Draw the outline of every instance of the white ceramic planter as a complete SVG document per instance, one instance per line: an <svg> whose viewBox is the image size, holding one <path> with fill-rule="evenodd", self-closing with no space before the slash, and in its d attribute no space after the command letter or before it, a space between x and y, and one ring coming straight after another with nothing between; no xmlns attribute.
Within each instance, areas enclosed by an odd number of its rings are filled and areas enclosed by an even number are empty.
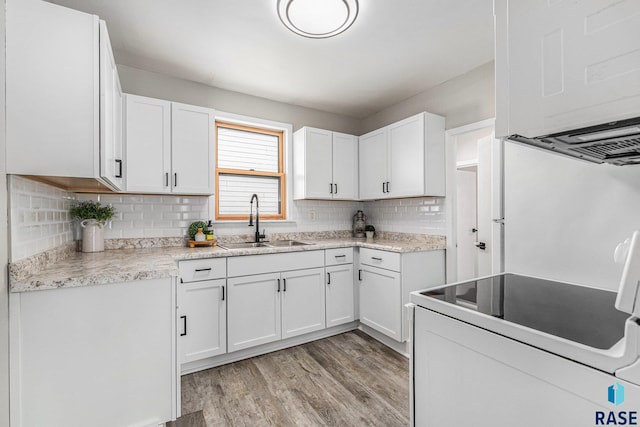
<svg viewBox="0 0 640 427"><path fill-rule="evenodd" d="M104 223L98 221L94 219L87 219L89 220L84 220L80 223L83 229L83 235L82 252L99 252L104 251Z"/></svg>
<svg viewBox="0 0 640 427"><path fill-rule="evenodd" d="M367 241L368 240L373 240L375 231L365 231Z"/></svg>

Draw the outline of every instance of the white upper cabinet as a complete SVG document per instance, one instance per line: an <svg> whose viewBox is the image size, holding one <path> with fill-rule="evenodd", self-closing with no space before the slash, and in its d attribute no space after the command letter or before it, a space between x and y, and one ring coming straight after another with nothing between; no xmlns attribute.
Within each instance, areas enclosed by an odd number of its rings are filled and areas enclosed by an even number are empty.
<svg viewBox="0 0 640 427"><path fill-rule="evenodd" d="M541 136L607 122L640 116L640 4L638 0L549 1L544 0L517 1L495 0L496 28L496 137L517 134L528 137Z"/></svg>
<svg viewBox="0 0 640 427"><path fill-rule="evenodd" d="M172 117L171 161L174 184L173 191L185 194L214 194L214 169L215 155L214 151L215 143L215 113L212 109L176 103L172 103L171 111Z"/></svg>
<svg viewBox="0 0 640 427"><path fill-rule="evenodd" d="M444 128L444 118L430 113L421 113L361 136L359 140L360 190L360 199L375 199L426 196L445 196Z"/></svg>
<svg viewBox="0 0 640 427"><path fill-rule="evenodd" d="M214 134L214 110L145 97L127 94L126 99L125 129L126 149L126 184L128 192L196 194L213 194Z"/></svg>
<svg viewBox="0 0 640 427"><path fill-rule="evenodd" d="M351 135L308 127L304 127L294 133L294 199L320 199L353 200L357 198L357 138Z"/></svg>
<svg viewBox="0 0 640 427"><path fill-rule="evenodd" d="M123 139L123 96L118 73L105 21L100 21L100 87L100 175L113 187L124 190Z"/></svg>
<svg viewBox="0 0 640 427"><path fill-rule="evenodd" d="M117 76L105 26L100 32L99 17L39 0L8 0L7 4L6 61L7 173L50 177L81 178L96 179L116 190L120 190L121 182L116 176L120 166L113 167L117 154L118 128L116 115L119 108ZM101 102L110 102L111 106L102 117L109 123L101 123ZM116 144L102 153L110 158L101 158L101 144ZM106 167L101 170L102 159ZM101 88L111 92L101 93Z"/></svg>

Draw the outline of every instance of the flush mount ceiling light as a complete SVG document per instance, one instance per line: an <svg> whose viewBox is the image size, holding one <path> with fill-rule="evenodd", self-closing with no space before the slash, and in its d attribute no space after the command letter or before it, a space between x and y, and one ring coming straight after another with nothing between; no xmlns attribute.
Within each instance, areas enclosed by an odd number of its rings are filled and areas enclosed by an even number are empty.
<svg viewBox="0 0 640 427"><path fill-rule="evenodd" d="M358 0L278 0L278 14L280 19L285 26L295 33L302 36L310 38L327 38L335 36L345 31L352 25L356 18L358 13Z"/></svg>

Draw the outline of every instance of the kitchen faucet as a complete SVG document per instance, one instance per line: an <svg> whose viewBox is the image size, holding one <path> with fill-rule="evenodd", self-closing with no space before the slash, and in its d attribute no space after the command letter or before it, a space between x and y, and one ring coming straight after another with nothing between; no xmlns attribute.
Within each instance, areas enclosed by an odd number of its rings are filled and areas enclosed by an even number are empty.
<svg viewBox="0 0 640 427"><path fill-rule="evenodd" d="M253 201L255 198L256 204L256 217L255 230L256 228L255 235L255 243L259 243L261 239L265 238L265 233L261 234L259 230L259 200L257 194L253 194L251 198L250 205L251 205L249 218L249 222L248 226L253 226Z"/></svg>

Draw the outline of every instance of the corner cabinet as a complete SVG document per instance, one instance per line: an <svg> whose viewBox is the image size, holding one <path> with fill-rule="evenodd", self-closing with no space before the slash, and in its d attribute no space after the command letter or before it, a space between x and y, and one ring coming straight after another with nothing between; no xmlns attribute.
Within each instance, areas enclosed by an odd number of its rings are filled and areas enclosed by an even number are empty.
<svg viewBox="0 0 640 427"><path fill-rule="evenodd" d="M324 251L319 250L280 254L273 254L233 257L228 259L228 351L231 352L320 330L325 328Z"/></svg>
<svg viewBox="0 0 640 427"><path fill-rule="evenodd" d="M126 157L127 192L155 193L200 194L209 195L214 193L214 178L215 144L214 140L215 118L215 111L211 109L140 96L126 94L125 129Z"/></svg>
<svg viewBox="0 0 640 427"><path fill-rule="evenodd" d="M351 200L357 199L358 160L357 158L358 138L352 135L308 127L303 127L294 133L294 199L318 199Z"/></svg>
<svg viewBox="0 0 640 427"><path fill-rule="evenodd" d="M444 250L418 252L398 253L366 248L361 248L358 275L360 290L360 322L365 325L400 342L408 340L410 328L405 311L404 305L409 302L409 294L414 291L445 284L445 263Z"/></svg>
<svg viewBox="0 0 640 427"><path fill-rule="evenodd" d="M359 170L360 200L424 196L445 196L445 139L444 135L445 121L444 117L424 112L363 135L359 139Z"/></svg>
<svg viewBox="0 0 640 427"><path fill-rule="evenodd" d="M515 134L531 137L551 134L602 123L640 116L640 89L638 73L640 65L640 2L632 0L625 1L607 0L596 1L496 0L494 4L496 31L496 57L495 61L496 81L496 137L504 137Z"/></svg>
<svg viewBox="0 0 640 427"><path fill-rule="evenodd" d="M6 53L6 101L7 173L51 177L95 179L116 190L122 189L119 177L118 153L120 141L119 129L120 89L105 23L100 24L97 16L38 0L8 0L7 4Z"/></svg>

